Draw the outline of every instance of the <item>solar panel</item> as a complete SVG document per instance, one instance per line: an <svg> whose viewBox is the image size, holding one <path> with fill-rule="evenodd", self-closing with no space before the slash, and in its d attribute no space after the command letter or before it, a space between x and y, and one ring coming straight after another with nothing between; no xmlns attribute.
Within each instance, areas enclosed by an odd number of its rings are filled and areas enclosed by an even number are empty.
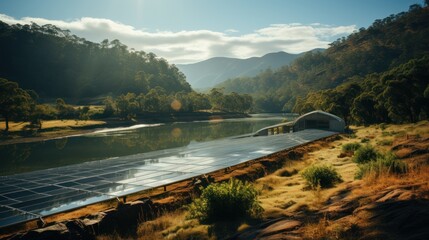
<svg viewBox="0 0 429 240"><path fill-rule="evenodd" d="M231 138L199 143L193 143L185 147L170 149L77 164L62 167L0 177L0 227L11 225L69 210L95 203L162 186L180 181L235 165L279 151L335 134L335 132L331 132L319 130L305 130L299 132L269 136Z"/></svg>

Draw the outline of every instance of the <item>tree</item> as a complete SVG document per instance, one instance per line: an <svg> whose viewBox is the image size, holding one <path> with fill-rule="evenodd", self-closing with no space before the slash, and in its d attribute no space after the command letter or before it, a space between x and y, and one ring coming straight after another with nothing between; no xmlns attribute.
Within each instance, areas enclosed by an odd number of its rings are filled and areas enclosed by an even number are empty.
<svg viewBox="0 0 429 240"><path fill-rule="evenodd" d="M5 119L5 132L8 132L9 128L9 122L11 118L15 118L24 117L28 116L31 110L32 105L34 101L28 92L20 88L18 84L14 82L10 81L6 79L0 78L0 113Z"/></svg>
<svg viewBox="0 0 429 240"><path fill-rule="evenodd" d="M73 106L66 104L64 100L61 98L57 98L56 101L56 108L58 112L58 117L61 119L66 119L73 118L78 116L78 111L76 111L73 107Z"/></svg>
<svg viewBox="0 0 429 240"><path fill-rule="evenodd" d="M224 107L224 100L223 102L224 96L223 89L216 88L212 88L209 95L210 102L212 106L213 110L222 110Z"/></svg>
<svg viewBox="0 0 429 240"><path fill-rule="evenodd" d="M367 124L371 124L376 122L377 121L375 111L376 102L375 98L376 97L371 94L367 93L362 93L361 95L354 99L352 109L351 107L351 112L353 119L360 123Z"/></svg>
<svg viewBox="0 0 429 240"><path fill-rule="evenodd" d="M333 95L329 98L325 98L325 102L326 101L330 103L328 109L325 109L329 112L342 116L346 123L346 124L350 124L351 107L355 98L361 93L361 88L358 84L354 83L349 84L345 84L341 85L335 89L334 88Z"/></svg>
<svg viewBox="0 0 429 240"><path fill-rule="evenodd" d="M33 126L37 126L40 131L42 128L42 120L44 120L55 119L58 114L58 111L53 107L49 105L45 104L40 104L36 105L30 117L31 122Z"/></svg>
<svg viewBox="0 0 429 240"><path fill-rule="evenodd" d="M112 116L115 112L115 106L116 108L115 102L111 96L108 96L103 102L105 107L103 113L104 116Z"/></svg>
<svg viewBox="0 0 429 240"><path fill-rule="evenodd" d="M189 98L192 103L192 107L194 111L202 110L206 110L211 108L210 102L207 95L205 94L198 93L194 92L192 92L188 94Z"/></svg>
<svg viewBox="0 0 429 240"><path fill-rule="evenodd" d="M118 97L115 102L118 109L118 113L119 113L121 117L125 118L130 119L136 115L139 109L139 105L137 101L136 96L134 93L128 93Z"/></svg>

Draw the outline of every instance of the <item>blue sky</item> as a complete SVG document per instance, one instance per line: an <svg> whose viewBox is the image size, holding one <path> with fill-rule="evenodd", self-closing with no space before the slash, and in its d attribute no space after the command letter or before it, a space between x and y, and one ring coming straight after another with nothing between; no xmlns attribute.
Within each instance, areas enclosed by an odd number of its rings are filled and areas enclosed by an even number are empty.
<svg viewBox="0 0 429 240"><path fill-rule="evenodd" d="M295 53L310 50L317 47L327 47L329 43L341 36L346 36L361 27L367 27L376 19L381 19L391 14L407 11L409 6L416 3L423 4L423 0L363 0L357 1L323 0L210 0L64 0L0 0L0 20L10 23L19 23L24 24L32 21L41 25L51 23L70 30L74 33L97 43L106 38L112 40L117 38L129 46L139 50L150 51L175 63L195 62L216 56L221 56L245 58L255 56L260 56L266 53L276 51L285 51Z"/></svg>

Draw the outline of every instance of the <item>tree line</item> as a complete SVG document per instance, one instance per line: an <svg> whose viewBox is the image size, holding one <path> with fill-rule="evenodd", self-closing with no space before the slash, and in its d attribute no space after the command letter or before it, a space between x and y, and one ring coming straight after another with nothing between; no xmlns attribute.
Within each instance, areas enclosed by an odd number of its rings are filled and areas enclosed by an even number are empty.
<svg viewBox="0 0 429 240"><path fill-rule="evenodd" d="M226 92L246 93L253 96L255 104L254 109L267 112L292 111L298 99L305 97L308 93L320 90L335 88L343 83L361 81L369 74L382 73L406 63L413 59L419 59L429 52L429 45L427 41L429 37L429 8L426 2L424 7L417 4L410 6L409 11L391 15L383 19L375 20L373 24L366 29L362 28L348 36L333 42L327 50L310 52L292 62L289 66L285 66L275 71L267 70L254 77L248 77L231 79L217 86L225 88Z"/></svg>
<svg viewBox="0 0 429 240"><path fill-rule="evenodd" d="M201 111L215 111L241 113L248 113L252 111L253 101L252 97L246 94L242 95L235 93L225 94L222 89L212 89L209 94L198 93L193 91L189 92L183 92L169 93L164 89L158 86L150 90L146 93L142 92L138 94L131 92L114 97L109 96L104 99L104 112L97 115L91 115L89 107L87 106L77 108L67 103L61 98L57 98L54 104L38 104L38 96L36 92L32 90L25 90L19 87L18 83L10 81L6 79L0 78L0 115L2 115L6 122L5 131L9 130L9 120L26 121L30 121L33 127L42 129L42 120L61 119L80 119L101 118L114 116L124 119L128 119L142 117L149 113L168 113L185 112L189 113Z"/></svg>
<svg viewBox="0 0 429 240"><path fill-rule="evenodd" d="M306 97L297 99L293 111L303 113L317 109L319 109L336 114L344 118L347 123L367 124L382 123L393 123L414 122L429 118L429 54L421 58L411 60L408 62L383 73L376 73L368 75L362 79L353 79L355 81L342 84L333 89L310 92Z"/></svg>
<svg viewBox="0 0 429 240"><path fill-rule="evenodd" d="M105 108L104 112L105 116L110 116L115 115L124 118L131 118L139 116L144 116L145 113L166 113L183 112L214 111L244 113L248 113L252 111L253 101L252 97L246 94L242 95L235 93L225 94L222 89L212 89L208 94L193 92L179 92L172 94L167 94L167 92L158 86L157 88L152 89L146 94L142 93L138 94L132 93L123 94L115 98L111 97L108 97L104 100Z"/></svg>
<svg viewBox="0 0 429 240"><path fill-rule="evenodd" d="M19 87L18 83L10 81L0 77L0 115L4 118L5 124L5 132L8 132L9 128L9 123L11 120L20 121L28 121L32 124L29 126L41 129L42 127L42 120L61 119L89 119L89 107L76 108L71 105L65 103L65 102L62 98L58 98L54 104L38 104L38 94L32 90L25 90Z"/></svg>

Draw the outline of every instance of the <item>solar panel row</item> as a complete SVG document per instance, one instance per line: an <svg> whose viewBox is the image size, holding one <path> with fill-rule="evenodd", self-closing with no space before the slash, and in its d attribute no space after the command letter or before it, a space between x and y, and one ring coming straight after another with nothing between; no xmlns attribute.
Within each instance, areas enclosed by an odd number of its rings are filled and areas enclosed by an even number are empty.
<svg viewBox="0 0 429 240"><path fill-rule="evenodd" d="M158 151L83 163L58 168L0 177L0 227L14 224L38 218L126 195L180 181L235 165L308 142L335 134L331 132L318 130L307 130L299 132L265 137L251 137L231 139L225 139L208 142L190 144L186 147Z"/></svg>

